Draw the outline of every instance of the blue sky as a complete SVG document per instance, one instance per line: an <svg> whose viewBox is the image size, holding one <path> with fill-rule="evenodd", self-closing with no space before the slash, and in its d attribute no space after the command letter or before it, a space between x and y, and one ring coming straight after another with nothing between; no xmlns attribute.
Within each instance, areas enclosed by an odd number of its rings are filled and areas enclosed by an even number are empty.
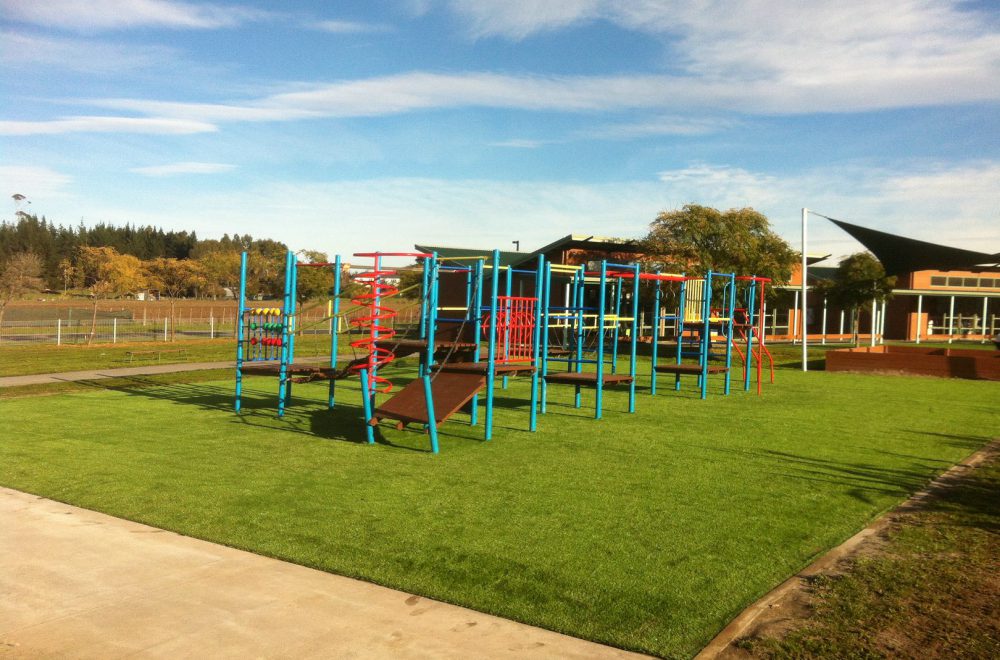
<svg viewBox="0 0 1000 660"><path fill-rule="evenodd" d="M0 173L9 203L0 218L13 218L12 193L28 195L32 211L62 224L134 223L197 231L202 238L245 232L332 254L368 250L408 250L414 242L510 248L515 239L527 250L569 233L641 237L658 212L696 203L726 208L751 205L769 216L778 232L798 246L801 207L876 228L973 249L1000 251L1000 7L996 3L929 0L810 2L783 0L696 3L670 0L419 0L207 3L166 0L0 0L0 90ZM861 246L818 218L810 220L810 252L851 253Z"/></svg>

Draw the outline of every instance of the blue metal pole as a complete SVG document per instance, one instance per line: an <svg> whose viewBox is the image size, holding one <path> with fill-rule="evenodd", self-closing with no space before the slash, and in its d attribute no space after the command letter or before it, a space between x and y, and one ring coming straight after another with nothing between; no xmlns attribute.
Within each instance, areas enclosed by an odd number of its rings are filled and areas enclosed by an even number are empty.
<svg viewBox="0 0 1000 660"><path fill-rule="evenodd" d="M239 413L241 408L242 382L242 367L244 359L244 343L245 335L244 331L246 308L245 304L246 294L247 265L248 255L244 250L241 255L241 263L239 296L236 335L237 333L235 403L235 412Z"/></svg>
<svg viewBox="0 0 1000 660"><path fill-rule="evenodd" d="M632 317L630 351L630 368L629 373L631 378L629 396L629 412L634 414L635 410L637 347L639 327L639 301L640 279L640 268L638 264L634 265L634 276L632 294ZM624 278L620 278L620 284L624 285Z"/></svg>
<svg viewBox="0 0 1000 660"><path fill-rule="evenodd" d="M547 382L545 378L548 372L549 321L549 311L552 273L550 263L545 263L539 275L543 278L541 292L542 300L540 300L541 308L541 339L540 356L541 362L540 401L540 412L545 415L547 402Z"/></svg>
<svg viewBox="0 0 1000 660"><path fill-rule="evenodd" d="M490 440L492 436L493 414L493 409L495 389L495 375L496 355L497 325L496 321L498 292L499 288L499 250L494 249L492 257L490 311L488 368L487 377L487 392L485 422L485 439Z"/></svg>
<svg viewBox="0 0 1000 660"><path fill-rule="evenodd" d="M364 368L360 370L360 375L362 387L362 402L364 418L366 438L368 444L374 444L375 440L374 435L374 428L371 424L373 412L372 401L370 394L371 389L370 384L368 370Z"/></svg>
<svg viewBox="0 0 1000 660"><path fill-rule="evenodd" d="M294 254L289 250L286 256L285 282L282 313L282 330L280 352L278 407L278 416L283 417L286 403L288 368L287 358L288 352L287 330L289 319L291 289L293 280L292 275Z"/></svg>
<svg viewBox="0 0 1000 660"><path fill-rule="evenodd" d="M683 357L683 342L685 327L686 292L687 284L687 279L681 281L679 296L679 305L677 313L678 319L676 325L676 364L681 365ZM675 376L675 391L679 391L681 387L681 380L680 375L678 372Z"/></svg>
<svg viewBox="0 0 1000 660"><path fill-rule="evenodd" d="M484 263L482 259L477 259L474 265L474 286L473 299L474 305L469 312L474 331L473 336L475 347L473 353L473 362L477 363L481 361L481 326L480 321L482 314L484 278ZM472 397L470 404L470 426L478 424L478 393Z"/></svg>
<svg viewBox="0 0 1000 660"><path fill-rule="evenodd" d="M726 292L726 301L728 308L726 316L729 319L726 322L727 326L725 386L725 394L729 395L731 387L731 372L733 339L733 326L736 298L736 289L735 273L727 275L728 285L728 289Z"/></svg>
<svg viewBox="0 0 1000 660"><path fill-rule="evenodd" d="M757 283L755 279L751 279L746 290L747 300L747 343L745 355L744 384L744 390L749 391L751 378L750 373L752 369L753 345L756 326L754 320L756 311L756 287Z"/></svg>
<svg viewBox="0 0 1000 660"><path fill-rule="evenodd" d="M425 401L428 423L428 430L430 437L432 451L435 455L439 452L437 424L434 408L434 404L431 379L430 375L424 375L422 378L424 387Z"/></svg>
<svg viewBox="0 0 1000 660"><path fill-rule="evenodd" d="M529 430L535 431L537 427L537 408L539 381L540 352L542 320L542 280L545 268L545 262L544 255L539 255L535 275L535 313L533 335L533 346L530 403L529 424Z"/></svg>
<svg viewBox="0 0 1000 660"><path fill-rule="evenodd" d="M661 296L661 284L660 280L655 280L655 284L653 300L653 307L651 317L652 324L651 343L651 389L650 394L655 396L656 392L657 376L656 365L657 365L660 322ZM660 271L655 271L658 276Z"/></svg>
<svg viewBox="0 0 1000 660"><path fill-rule="evenodd" d="M598 336L598 347L596 359L597 367L595 407L595 419L601 419L602 415L604 366L604 334L605 316L607 273L606 261L602 260L600 264L599 285L599 294L597 328Z"/></svg>
<svg viewBox="0 0 1000 660"><path fill-rule="evenodd" d="M567 371L575 370L577 373L582 372L584 340L586 329L586 323L584 309L586 283L584 270L582 268L574 274L572 294L576 311L576 360L575 365L571 362L567 364ZM582 404L580 384L574 387L574 408L580 408Z"/></svg>
<svg viewBox="0 0 1000 660"><path fill-rule="evenodd" d="M711 325L710 321L711 311L711 300L713 296L713 275L712 271L708 271L705 277L705 282L703 291L702 312L702 327L703 333L701 339L700 361L701 371L699 384L701 389L701 399L707 398L707 380L708 356L711 346Z"/></svg>
<svg viewBox="0 0 1000 660"><path fill-rule="evenodd" d="M438 311L438 301L440 272L436 251L430 258L424 260L428 276L427 320L426 324L427 336L427 346L424 360L420 368L420 376L429 375L433 362L436 349L436 330Z"/></svg>
<svg viewBox="0 0 1000 660"><path fill-rule="evenodd" d="M428 310L429 292L429 261L425 258L422 263L423 267L421 285L421 296L420 319L419 333L420 339L427 339L427 329L426 322Z"/></svg>
<svg viewBox="0 0 1000 660"><path fill-rule="evenodd" d="M505 313L508 318L507 324L508 328L505 332L503 344L504 348L504 355L505 361L509 356L509 349L510 333L509 328L510 320L510 301L508 301ZM505 284L505 296L509 298L512 294L512 268L508 267L506 271ZM504 375L502 378L502 389L508 389L508 376Z"/></svg>
<svg viewBox="0 0 1000 660"><path fill-rule="evenodd" d="M330 367L333 371L336 367L338 356L338 340L341 285L341 256L336 255L334 265L334 275L333 298L331 313L331 350ZM328 407L332 409L335 404L335 389L336 379L331 377L329 385Z"/></svg>
<svg viewBox="0 0 1000 660"><path fill-rule="evenodd" d="M611 367L611 374L617 373L617 362L620 333L620 321L619 321L621 306L621 299L623 295L623 280L619 277L612 282L612 291L614 306L614 315L616 319L614 324L613 335Z"/></svg>

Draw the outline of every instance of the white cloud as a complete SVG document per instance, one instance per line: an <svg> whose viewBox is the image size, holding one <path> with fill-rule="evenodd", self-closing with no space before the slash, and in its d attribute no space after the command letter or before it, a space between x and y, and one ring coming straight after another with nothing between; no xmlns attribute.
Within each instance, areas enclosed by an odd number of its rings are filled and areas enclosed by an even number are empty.
<svg viewBox="0 0 1000 660"><path fill-rule="evenodd" d="M380 24L339 20L324 20L310 24L309 27L319 30L335 34L353 34L386 32L391 30L390 26Z"/></svg>
<svg viewBox="0 0 1000 660"><path fill-rule="evenodd" d="M193 162L180 162L162 165L132 168L130 171L147 176L156 177L162 177L191 174L214 174L227 172L235 169L235 165L219 163Z"/></svg>
<svg viewBox="0 0 1000 660"><path fill-rule="evenodd" d="M5 30L0 35L0 59L4 66L23 72L26 66L53 66L83 73L104 74L137 70L169 63L176 69L180 55L172 48L154 45L125 45L101 42L93 40L41 36Z"/></svg>
<svg viewBox="0 0 1000 660"><path fill-rule="evenodd" d="M693 112L706 109L750 113L804 113L834 111L860 111L884 108L1000 100L1000 70L972 69L942 73L939 78L896 84L891 80L850 80L818 87L788 83L781 87L766 79L722 82L670 75L573 76L510 75L487 73L440 74L420 71L311 86L259 98L227 103L184 103L138 99L92 99L84 102L102 107L205 121L274 121L321 117L363 117L388 115L441 108L480 107L534 111L589 113L647 109ZM691 133L711 129L710 120L675 120L654 121L635 129L638 134Z"/></svg>
<svg viewBox="0 0 1000 660"><path fill-rule="evenodd" d="M632 139L636 138L663 135L688 136L705 135L734 127L734 122L730 120L706 118L693 118L674 116L649 118L648 120L629 123L607 124L578 132L579 137L595 139Z"/></svg>
<svg viewBox="0 0 1000 660"><path fill-rule="evenodd" d="M552 141L525 139L521 139L516 138L490 143L489 146L522 149L536 149L546 144L550 144Z"/></svg>
<svg viewBox="0 0 1000 660"><path fill-rule="evenodd" d="M62 197L66 195L66 187L73 182L73 177L44 166L14 165L0 165L0 179L7 189L3 193L9 197L15 193L26 195L29 201L36 199L43 200Z"/></svg>
<svg viewBox="0 0 1000 660"><path fill-rule="evenodd" d="M78 116L46 121L0 121L0 135L23 136L74 133L132 133L177 135L210 132L216 131L217 127L207 122L185 119L154 117L140 117Z"/></svg>
<svg viewBox="0 0 1000 660"><path fill-rule="evenodd" d="M661 172L659 176L674 209L691 202L724 208L751 206L767 214L780 232L795 245L799 243L801 207L807 207L829 216L888 232L979 251L997 252L1000 245L1000 161L983 161L951 166L927 165L895 170L857 167L827 167L781 176L769 175L738 168L700 164L685 168ZM826 220L810 219L810 251L827 251L837 255L847 254L864 248Z"/></svg>
<svg viewBox="0 0 1000 660"><path fill-rule="evenodd" d="M1000 34L989 14L975 11L960 0L903 0L891 3L850 0L834 3L805 3L795 0L718 1L693 3L685 0L575 0L557 3L539 3L533 0L449 0L445 3L467 22L470 37L499 36L514 39L597 20L606 20L662 39L670 54L669 65L683 74L663 81L690 104L740 109L741 98L749 111L776 112L831 111L948 103L997 98L1000 93Z"/></svg>
<svg viewBox="0 0 1000 660"><path fill-rule="evenodd" d="M767 214L779 233L798 247L802 205L827 215L890 232L985 252L1000 251L1000 161L983 161L954 166L925 166L912 171L830 167L777 176L729 166L701 164L665 172L648 180L595 184L546 181L526 182L473 179L391 178L322 182L270 181L223 193L189 189L146 192L141 207L96 206L107 201L103 195L70 200L62 217L96 218L109 222L150 224L179 229L197 228L200 236L215 236L236 231L283 240L297 249L312 248L345 255L364 250L408 251L414 243L508 248L517 239L524 249L533 249L571 232L639 238L659 212L695 203L724 208L751 206ZM813 217L810 221L809 251L845 255L864 248L827 221ZM28 186L16 192L32 195Z"/></svg>
<svg viewBox="0 0 1000 660"><path fill-rule="evenodd" d="M7 20L34 24L42 26L83 31L91 31L147 27L157 27L187 29L204 29L230 27L252 20L260 20L270 15L260 10L234 6L181 2L174 0L75 0L0 0L0 6Z"/></svg>

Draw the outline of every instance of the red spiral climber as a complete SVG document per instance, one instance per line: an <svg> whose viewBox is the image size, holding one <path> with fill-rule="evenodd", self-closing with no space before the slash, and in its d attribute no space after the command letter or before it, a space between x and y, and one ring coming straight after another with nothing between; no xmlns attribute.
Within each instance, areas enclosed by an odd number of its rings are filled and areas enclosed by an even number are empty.
<svg viewBox="0 0 1000 660"><path fill-rule="evenodd" d="M383 268L381 261L383 257L407 257L426 258L433 255L417 253L355 253L354 257L371 257L375 261L372 270L355 276L355 280L368 286L369 290L352 299L353 304L369 309L369 314L351 319L350 323L363 331L367 328L367 336L349 343L353 348L366 350L368 354L364 362L351 366L352 371L359 372L363 369L368 371L370 394L392 392L393 385L391 381L377 372L396 358L394 352L389 348L379 344L390 340L397 332L386 324L397 315L396 310L383 304L384 299L396 295L400 289L384 280L397 275L397 271Z"/></svg>

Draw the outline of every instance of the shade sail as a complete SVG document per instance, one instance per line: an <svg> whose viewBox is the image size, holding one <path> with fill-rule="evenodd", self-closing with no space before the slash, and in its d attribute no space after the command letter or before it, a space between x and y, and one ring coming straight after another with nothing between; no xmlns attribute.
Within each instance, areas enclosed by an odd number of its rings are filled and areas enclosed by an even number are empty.
<svg viewBox="0 0 1000 660"><path fill-rule="evenodd" d="M1000 253L994 254L984 253L946 246L905 237L871 229L831 218L827 218L861 243L879 259L885 269L887 275L897 275L924 270L966 270L978 266L1000 264Z"/></svg>

